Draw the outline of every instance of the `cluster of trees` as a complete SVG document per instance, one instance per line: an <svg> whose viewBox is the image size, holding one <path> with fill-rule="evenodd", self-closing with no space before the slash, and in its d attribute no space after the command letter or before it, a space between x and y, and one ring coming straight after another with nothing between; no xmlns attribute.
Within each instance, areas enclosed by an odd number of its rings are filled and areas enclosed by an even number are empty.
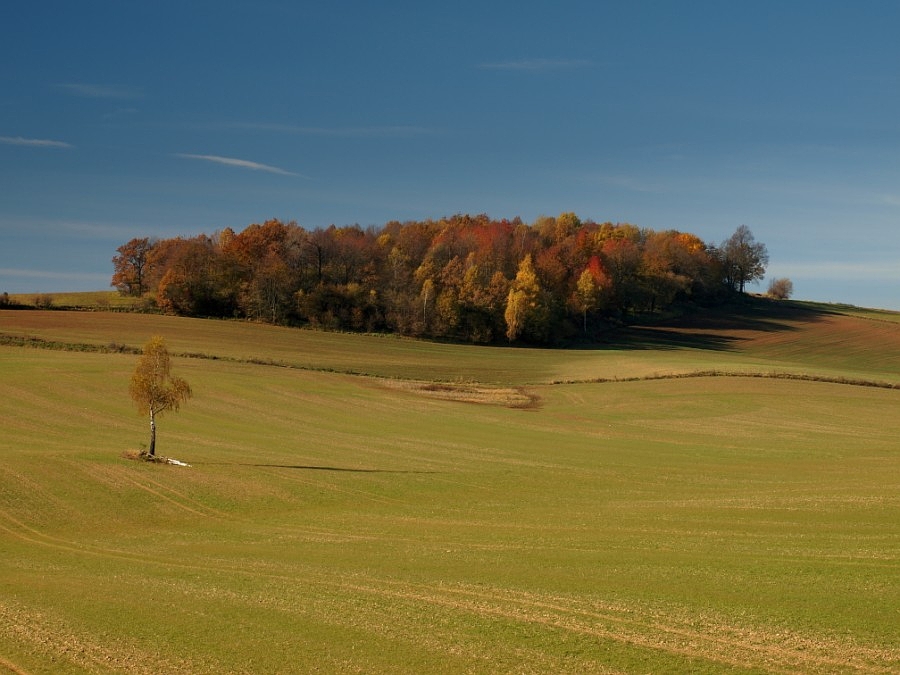
<svg viewBox="0 0 900 675"><path fill-rule="evenodd" d="M165 239L136 238L117 248L112 284L124 294L149 297L163 311L185 315L243 317L276 323L305 324L335 330L382 331L483 342L505 339L549 343L586 332L635 312L655 312L683 302L715 303L763 277L768 260L766 249L744 225L719 246L707 244L694 235L673 230L657 231L632 225L583 221L571 212L555 217L542 217L533 223L466 215L426 221L391 222L379 228L352 226L309 229L275 220L251 225L237 234L230 227L211 235Z"/></svg>

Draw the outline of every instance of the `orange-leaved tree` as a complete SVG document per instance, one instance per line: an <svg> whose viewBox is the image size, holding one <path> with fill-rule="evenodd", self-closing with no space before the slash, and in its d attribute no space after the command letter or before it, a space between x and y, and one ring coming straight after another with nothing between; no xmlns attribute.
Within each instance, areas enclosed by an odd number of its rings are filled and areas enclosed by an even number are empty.
<svg viewBox="0 0 900 675"><path fill-rule="evenodd" d="M134 238L116 249L119 254L112 259L115 270L110 284L116 287L122 295L128 295L140 297L147 289L147 278L151 265L151 253L155 245L153 240L146 238Z"/></svg>
<svg viewBox="0 0 900 675"><path fill-rule="evenodd" d="M168 410L177 410L182 402L186 401L192 394L189 384L183 379L172 376L170 372L171 366L170 357L164 339L159 336L153 336L145 346L141 357L131 379L130 394L141 414L149 414L150 426L150 444L147 454L150 458L155 456L156 431L156 416Z"/></svg>

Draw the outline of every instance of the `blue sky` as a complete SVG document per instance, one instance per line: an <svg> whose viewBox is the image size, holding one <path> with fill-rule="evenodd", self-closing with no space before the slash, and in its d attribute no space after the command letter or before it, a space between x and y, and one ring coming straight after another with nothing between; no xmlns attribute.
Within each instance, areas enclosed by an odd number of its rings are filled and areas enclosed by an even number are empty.
<svg viewBox="0 0 900 675"><path fill-rule="evenodd" d="M116 247L136 236L190 236L279 217L309 227L431 218L466 212L526 220L571 210L585 218L692 232L716 244L745 223L770 252L769 276L791 277L797 298L900 309L900 2L699 1L457 2L125 1L13 1L5 4L0 29L0 293L107 289Z"/></svg>

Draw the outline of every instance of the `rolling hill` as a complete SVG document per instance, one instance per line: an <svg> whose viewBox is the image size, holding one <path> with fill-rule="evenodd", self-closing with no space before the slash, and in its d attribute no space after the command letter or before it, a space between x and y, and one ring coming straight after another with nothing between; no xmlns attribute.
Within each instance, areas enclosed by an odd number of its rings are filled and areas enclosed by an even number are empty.
<svg viewBox="0 0 900 675"><path fill-rule="evenodd" d="M594 348L550 350L429 343L386 336L321 333L247 323L106 312L0 311L0 666L14 672L731 672L894 673L900 666L900 483L900 326L895 315L828 306L760 301L736 309L629 328ZM145 421L134 412L126 390L138 348L153 334L163 335L196 396L179 412L159 420L159 452L191 463L189 468L141 463L123 457L146 441Z"/></svg>

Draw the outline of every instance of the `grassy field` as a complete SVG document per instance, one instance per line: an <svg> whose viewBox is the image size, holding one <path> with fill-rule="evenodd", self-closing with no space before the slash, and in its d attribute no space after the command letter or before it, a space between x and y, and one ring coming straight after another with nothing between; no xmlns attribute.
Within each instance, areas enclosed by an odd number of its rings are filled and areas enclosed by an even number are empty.
<svg viewBox="0 0 900 675"><path fill-rule="evenodd" d="M129 296L124 296L117 291L105 291L53 293L8 294L9 303L24 307L32 307L64 309L118 310L132 310L140 307L145 303L142 299Z"/></svg>
<svg viewBox="0 0 900 675"><path fill-rule="evenodd" d="M888 673L900 671L900 390L836 382L900 383L900 325L892 319L794 303L753 305L726 316L683 318L663 326L636 327L599 349L539 350L433 344L389 337L329 334L249 324L98 312L0 311L0 539L0 668L19 673L158 672ZM165 336L196 396L178 413L160 418L159 452L191 463L191 468L145 464L122 457L148 439L146 425L132 408L126 388L137 357L120 349L141 346L155 332ZM815 376L823 381L726 376L642 379L710 372Z"/></svg>

